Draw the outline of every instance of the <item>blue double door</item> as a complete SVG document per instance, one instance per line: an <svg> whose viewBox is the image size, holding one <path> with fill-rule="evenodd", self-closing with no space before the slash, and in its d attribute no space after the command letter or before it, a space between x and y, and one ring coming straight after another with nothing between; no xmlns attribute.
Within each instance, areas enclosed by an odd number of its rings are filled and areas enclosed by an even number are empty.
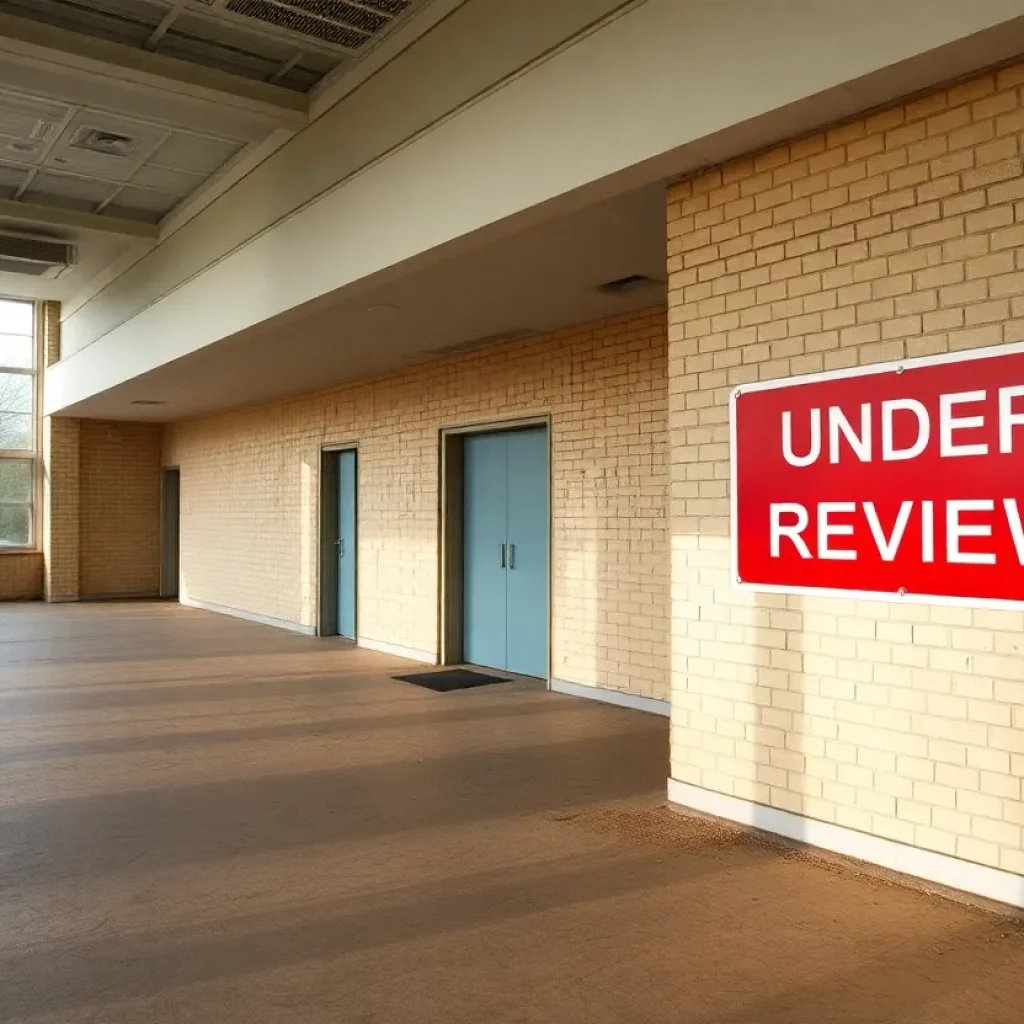
<svg viewBox="0 0 1024 1024"><path fill-rule="evenodd" d="M547 677L549 636L549 480L547 431L544 427L466 436L463 448L463 654L466 662L529 676Z"/></svg>

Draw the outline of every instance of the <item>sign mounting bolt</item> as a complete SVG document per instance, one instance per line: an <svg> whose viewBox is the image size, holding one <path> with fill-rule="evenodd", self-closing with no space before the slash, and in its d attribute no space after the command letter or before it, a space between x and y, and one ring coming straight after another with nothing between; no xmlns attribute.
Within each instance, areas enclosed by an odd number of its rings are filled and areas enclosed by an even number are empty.
<svg viewBox="0 0 1024 1024"><path fill-rule="evenodd" d="M743 581L741 576L736 576L735 581L738 584L742 584Z"/></svg>
<svg viewBox="0 0 1024 1024"><path fill-rule="evenodd" d="M900 587L898 591L898 593L900 597L904 597L907 595L907 591L905 587Z"/></svg>
<svg viewBox="0 0 1024 1024"><path fill-rule="evenodd" d="M897 366L896 370L897 374L903 374L905 367L901 364Z"/></svg>

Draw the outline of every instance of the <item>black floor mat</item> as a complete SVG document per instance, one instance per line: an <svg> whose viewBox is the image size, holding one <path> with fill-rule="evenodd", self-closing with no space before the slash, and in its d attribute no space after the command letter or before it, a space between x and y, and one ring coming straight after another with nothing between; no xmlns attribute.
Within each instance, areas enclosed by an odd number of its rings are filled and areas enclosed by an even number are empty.
<svg viewBox="0 0 1024 1024"><path fill-rule="evenodd" d="M511 680L506 677L495 676L464 669L447 669L436 671L394 676L394 679L414 684L438 692L447 692L462 689L473 688Z"/></svg>

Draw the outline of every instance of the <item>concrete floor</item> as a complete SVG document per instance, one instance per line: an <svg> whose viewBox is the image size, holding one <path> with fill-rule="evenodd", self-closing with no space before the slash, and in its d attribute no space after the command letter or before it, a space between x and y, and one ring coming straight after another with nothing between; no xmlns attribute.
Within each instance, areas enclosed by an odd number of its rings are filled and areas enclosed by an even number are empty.
<svg viewBox="0 0 1024 1024"><path fill-rule="evenodd" d="M166 604L0 607L0 1022L254 1024L512 1024L733 1024L1013 1022L1024 1020L1024 932L1005 919L773 847L726 826L676 815L662 807L668 729L661 719L552 694L524 682L440 695L389 678L412 667L396 659Z"/></svg>

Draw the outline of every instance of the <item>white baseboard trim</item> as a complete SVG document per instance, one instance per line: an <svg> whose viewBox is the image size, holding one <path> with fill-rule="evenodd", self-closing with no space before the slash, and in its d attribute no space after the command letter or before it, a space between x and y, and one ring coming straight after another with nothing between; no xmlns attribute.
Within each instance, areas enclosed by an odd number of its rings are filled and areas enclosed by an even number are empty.
<svg viewBox="0 0 1024 1024"><path fill-rule="evenodd" d="M435 654L361 636L356 639L359 647L401 658L431 665L436 665L438 660Z"/></svg>
<svg viewBox="0 0 1024 1024"><path fill-rule="evenodd" d="M670 702L643 696L626 691L619 691L608 688L570 682L553 678L549 682L549 690L563 694L598 701L648 713L668 717L670 714Z"/></svg>
<svg viewBox="0 0 1024 1024"><path fill-rule="evenodd" d="M315 635L314 627L282 619L185 597L179 597L179 603L184 606L242 619L271 627L284 629L304 635L311 636Z"/></svg>
<svg viewBox="0 0 1024 1024"><path fill-rule="evenodd" d="M1024 876L911 846L898 842L705 789L670 778L668 782L668 799L673 803L817 847L901 873L1017 907L1024 907Z"/></svg>

